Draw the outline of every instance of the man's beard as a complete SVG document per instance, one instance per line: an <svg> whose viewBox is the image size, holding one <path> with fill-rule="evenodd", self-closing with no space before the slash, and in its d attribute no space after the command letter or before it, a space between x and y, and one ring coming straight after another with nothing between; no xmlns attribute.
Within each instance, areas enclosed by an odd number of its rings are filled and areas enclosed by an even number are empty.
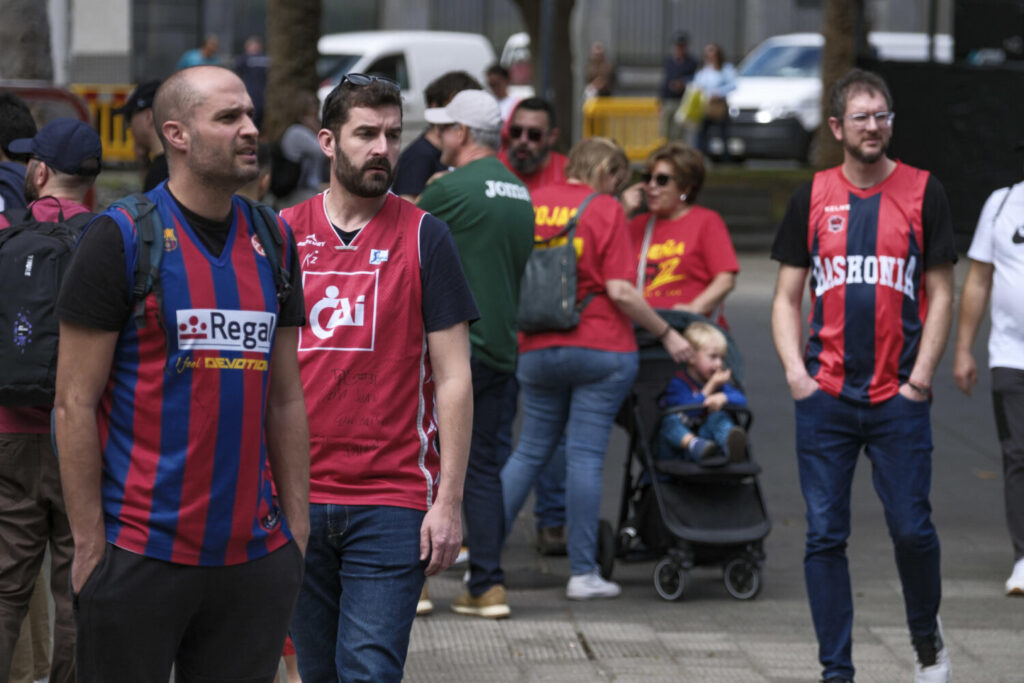
<svg viewBox="0 0 1024 683"><path fill-rule="evenodd" d="M393 181L394 170L388 158L384 157L372 157L360 168L356 168L342 151L336 141L334 148L335 155L332 170L333 174L347 191L356 196L366 198L380 197L387 192ZM377 174L366 174L371 169L376 169L384 171L383 179Z"/></svg>
<svg viewBox="0 0 1024 683"><path fill-rule="evenodd" d="M867 153L861 151L860 147L852 145L844 141L844 148L849 155L858 161L865 164L871 164L876 162L886 154L889 144L883 137L876 138L882 143L877 152Z"/></svg>
<svg viewBox="0 0 1024 683"><path fill-rule="evenodd" d="M513 169L518 173L524 175L530 175L541 169L551 149L547 147L540 149L536 154L530 153L529 149L523 143L510 148L508 156L508 160ZM518 151L526 151L526 157L518 157Z"/></svg>

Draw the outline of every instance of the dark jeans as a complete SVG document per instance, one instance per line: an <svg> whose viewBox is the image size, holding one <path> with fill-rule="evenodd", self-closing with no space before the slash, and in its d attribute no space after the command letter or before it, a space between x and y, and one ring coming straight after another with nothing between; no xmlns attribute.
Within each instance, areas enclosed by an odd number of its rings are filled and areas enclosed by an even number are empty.
<svg viewBox="0 0 1024 683"><path fill-rule="evenodd" d="M825 675L852 678L851 638L853 611L846 545L850 530L850 495L855 466L862 448L871 462L874 487L882 503L903 590L908 625L912 638L933 634L941 596L939 539L930 518L931 508L929 502L932 445L929 403L909 400L899 395L873 407L854 406L820 390L796 403L796 441L801 488L806 502L808 527L804 563L806 588L819 645L819 656Z"/></svg>
<svg viewBox="0 0 1024 683"><path fill-rule="evenodd" d="M997 367L992 369L992 392L997 431L1003 458L1005 512L1014 552L1015 561L1024 558L1024 370Z"/></svg>
<svg viewBox="0 0 1024 683"><path fill-rule="evenodd" d="M715 128L723 145L721 160L727 162L731 160L728 143L730 132L730 118L727 116L718 120L713 120L706 118L701 122L698 138L698 149L707 156L710 156L709 145L711 137L711 129Z"/></svg>
<svg viewBox="0 0 1024 683"><path fill-rule="evenodd" d="M463 502L467 532L466 543L470 549L470 580L468 585L470 593L475 596L481 595L493 586L504 583L501 559L505 525L500 472L510 452L502 436L504 432L510 432L515 413L517 388L513 374L498 371L475 359L471 359L474 398L472 440L464 487Z"/></svg>
<svg viewBox="0 0 1024 683"><path fill-rule="evenodd" d="M296 606L290 633L297 653L299 673L304 683L386 683L401 681L418 599L424 583L426 562L419 559L420 530L425 513L419 510L387 506L350 506L330 504L310 504L310 537L307 550L305 576Z"/></svg>
<svg viewBox="0 0 1024 683"><path fill-rule="evenodd" d="M207 567L179 565L138 555L107 544L105 554L74 599L77 634L77 683L128 681L135 683L167 683L173 663L178 683L272 682L274 678L304 569L298 547L293 541L264 557L238 565Z"/></svg>

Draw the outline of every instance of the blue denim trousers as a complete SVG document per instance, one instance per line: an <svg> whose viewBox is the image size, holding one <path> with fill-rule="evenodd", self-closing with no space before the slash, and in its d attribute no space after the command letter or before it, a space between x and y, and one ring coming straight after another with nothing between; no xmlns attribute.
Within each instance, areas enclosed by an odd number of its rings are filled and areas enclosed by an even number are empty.
<svg viewBox="0 0 1024 683"><path fill-rule="evenodd" d="M884 509L886 523L894 545L895 559L902 586L908 626L912 637L928 636L935 631L941 593L939 538L931 521L930 491L932 443L929 402L911 401L899 395L871 407L853 405L819 390L796 403L796 441L800 482L805 501L808 526L804 564L806 586L825 678L837 675L853 679L854 672L851 654L853 610L846 546L850 530L850 496L855 466L862 448L871 463L873 485Z"/></svg>
<svg viewBox="0 0 1024 683"><path fill-rule="evenodd" d="M552 347L520 354L517 376L522 394L523 421L518 444L501 473L507 532L523 504L540 471L547 465L564 433L566 445L566 504L568 545L571 573L576 576L596 569L597 531L600 507L603 459L614 418L637 373L637 353L610 352L576 347Z"/></svg>
<svg viewBox="0 0 1024 683"><path fill-rule="evenodd" d="M679 413L665 415L661 420L658 435L655 444L655 459L670 459L674 458L697 462L698 458L694 457L690 449L681 447L681 441L684 435L693 431L682 421ZM721 411L713 411L708 414L703 422L696 431L696 436L714 441L725 451L728 435L735 422L728 413Z"/></svg>
<svg viewBox="0 0 1024 683"><path fill-rule="evenodd" d="M310 504L310 534L306 557L305 575L292 620L290 633L296 649L300 676L305 683L401 681L418 598L424 583L426 563L419 560L419 537L424 511L386 506L352 506L329 504Z"/></svg>

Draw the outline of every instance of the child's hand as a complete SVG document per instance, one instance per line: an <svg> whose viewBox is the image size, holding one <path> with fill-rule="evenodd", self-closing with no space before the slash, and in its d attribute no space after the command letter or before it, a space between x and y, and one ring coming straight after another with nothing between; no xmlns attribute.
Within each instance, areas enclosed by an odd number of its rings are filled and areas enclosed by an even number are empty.
<svg viewBox="0 0 1024 683"><path fill-rule="evenodd" d="M708 390L705 391L705 394L710 394L715 392L731 380L731 370L723 368L715 371L709 379L707 383Z"/></svg>
<svg viewBox="0 0 1024 683"><path fill-rule="evenodd" d="M726 395L722 392L718 392L704 398L703 406L710 412L720 411L728 402Z"/></svg>

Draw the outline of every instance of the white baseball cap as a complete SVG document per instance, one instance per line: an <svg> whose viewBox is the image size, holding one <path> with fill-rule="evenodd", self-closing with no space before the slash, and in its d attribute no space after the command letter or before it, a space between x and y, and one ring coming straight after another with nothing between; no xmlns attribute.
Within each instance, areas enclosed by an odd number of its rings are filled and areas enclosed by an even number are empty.
<svg viewBox="0 0 1024 683"><path fill-rule="evenodd" d="M496 131L500 129L502 123L498 103L492 95L482 90L471 89L461 91L456 94L446 107L426 109L424 116L427 122L434 124L449 124L456 123L483 130Z"/></svg>

